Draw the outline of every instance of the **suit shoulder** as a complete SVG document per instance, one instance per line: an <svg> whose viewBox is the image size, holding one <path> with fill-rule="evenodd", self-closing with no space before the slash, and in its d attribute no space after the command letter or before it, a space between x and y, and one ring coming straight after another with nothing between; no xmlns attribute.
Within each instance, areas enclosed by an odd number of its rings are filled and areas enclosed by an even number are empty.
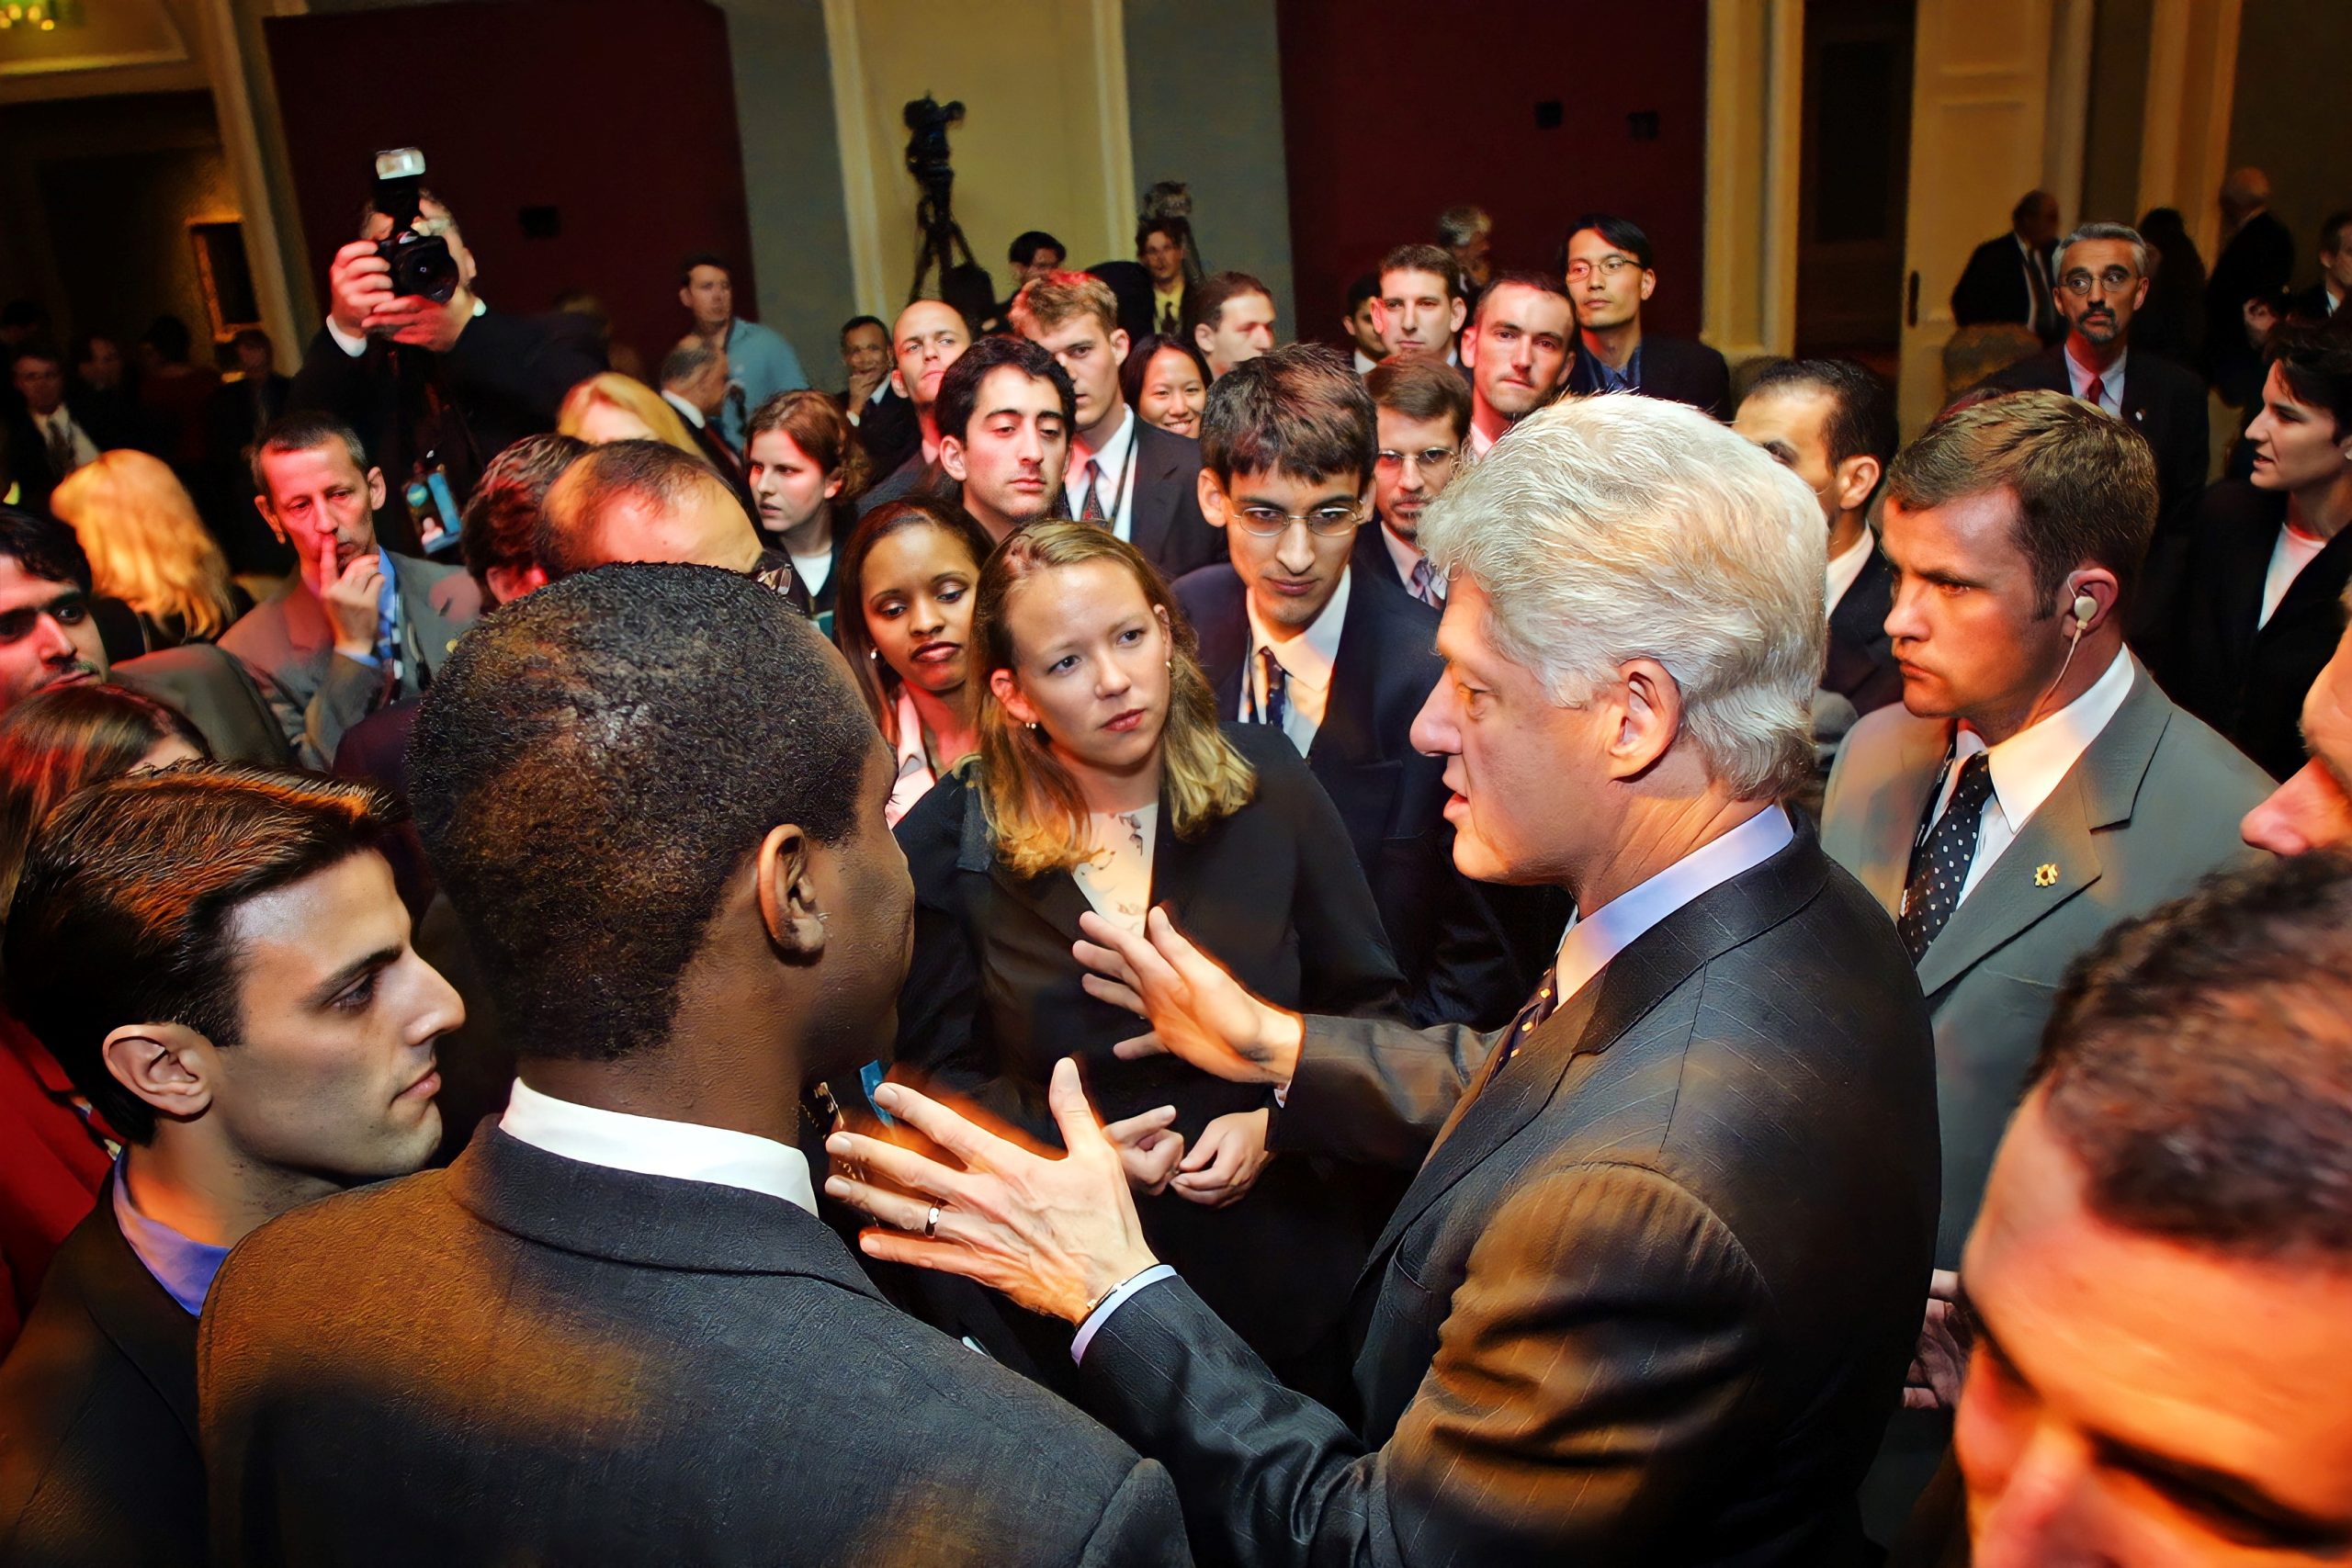
<svg viewBox="0 0 2352 1568"><path fill-rule="evenodd" d="M1200 446L1196 440L1141 421L1138 416L1137 449L1150 457L1154 467L1166 470L1183 468L1198 469L1201 466Z"/></svg>
<svg viewBox="0 0 2352 1568"><path fill-rule="evenodd" d="M456 1206L447 1190L447 1171L436 1168L340 1193L300 1206L264 1224L232 1248L207 1302L230 1299L254 1275L312 1280L331 1278L334 1260L356 1249L372 1249L380 1236L417 1236L422 1216Z"/></svg>
<svg viewBox="0 0 2352 1568"><path fill-rule="evenodd" d="M216 647L243 660L282 653L289 642L284 596L256 604L234 621L218 638Z"/></svg>
<svg viewBox="0 0 2352 1568"><path fill-rule="evenodd" d="M1917 736L1939 726L1943 721L1919 718L1897 701L1865 716L1849 731L1840 749L1841 766L1846 758L1875 755L1882 750L1894 750Z"/></svg>
<svg viewBox="0 0 2352 1568"><path fill-rule="evenodd" d="M2143 793L2154 790L2162 799L2198 806L2200 813L2223 811L2233 841L2237 818L2273 792L2277 783L2238 748L2201 720L2166 699L2169 718L2152 754Z"/></svg>
<svg viewBox="0 0 2352 1568"><path fill-rule="evenodd" d="M1229 563L1209 563L1182 575L1172 587L1186 615L1197 622L1207 614L1230 611L1240 604L1245 590L1238 573Z"/></svg>

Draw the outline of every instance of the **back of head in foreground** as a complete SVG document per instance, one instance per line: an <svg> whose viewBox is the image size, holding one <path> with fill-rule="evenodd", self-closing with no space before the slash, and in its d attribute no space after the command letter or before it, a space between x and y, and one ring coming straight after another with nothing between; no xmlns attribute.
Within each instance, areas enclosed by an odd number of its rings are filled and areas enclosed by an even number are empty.
<svg viewBox="0 0 2352 1568"><path fill-rule="evenodd" d="M2057 1002L2030 1092L2008 1127L1961 1272L1979 1333L1955 1427L1979 1564L2095 1562L2127 1568L2186 1562L2338 1562L2352 1546L2352 1409L2341 1352L2341 1325L2352 1310L2352 860L2324 851L2211 882L2197 893L2112 932L2077 965Z"/></svg>

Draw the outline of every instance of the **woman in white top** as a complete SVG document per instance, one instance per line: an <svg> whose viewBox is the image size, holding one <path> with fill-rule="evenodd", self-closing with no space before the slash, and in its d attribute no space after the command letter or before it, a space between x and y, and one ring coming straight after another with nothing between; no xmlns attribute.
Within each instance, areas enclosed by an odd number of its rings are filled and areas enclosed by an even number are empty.
<svg viewBox="0 0 2352 1568"><path fill-rule="evenodd" d="M952 501L912 500L886 504L858 522L839 552L833 634L897 758L897 776L885 815L894 828L952 765L978 749L969 654L974 591L991 545L984 531Z"/></svg>
<svg viewBox="0 0 2352 1568"><path fill-rule="evenodd" d="M853 427L831 394L807 389L779 393L753 411L745 427L745 481L756 509L755 520L764 542L789 555L796 577L808 589L820 630L831 634L836 610L840 556L854 515L854 502L866 487L871 470Z"/></svg>

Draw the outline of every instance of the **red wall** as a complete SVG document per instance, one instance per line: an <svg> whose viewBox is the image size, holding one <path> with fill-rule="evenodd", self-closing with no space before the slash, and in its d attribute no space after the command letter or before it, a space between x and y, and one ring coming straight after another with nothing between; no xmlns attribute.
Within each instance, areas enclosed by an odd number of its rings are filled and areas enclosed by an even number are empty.
<svg viewBox="0 0 2352 1568"><path fill-rule="evenodd" d="M1645 321L1659 333L1690 336L1699 327L1705 144L1706 0L1645 0L1634 6L1581 0L1495 0L1433 7L1424 0L1279 0L1277 9L1294 265L1301 335L1337 342L1348 284L1396 243L1433 241L1435 214L1455 203L1476 203L1494 218L1497 265L1551 268L1569 221L1587 210L1613 210L1640 223L1652 238L1661 276ZM1627 116L1655 111L1657 139L1634 141ZM1559 127L1538 129L1536 104L1560 102Z"/></svg>
<svg viewBox="0 0 2352 1568"><path fill-rule="evenodd" d="M271 18L265 24L307 247L322 302L332 254L355 235L356 212L370 192L376 151L416 144L428 157L427 183L449 200L478 262L481 294L505 311L541 311L573 287L593 290L611 312L616 339L638 345L651 367L688 325L676 299L676 265L686 254L707 249L730 257L739 313L756 310L725 15L702 0L566 0L561 4L468 3ZM561 231L554 238L526 236L520 209L555 207Z"/></svg>

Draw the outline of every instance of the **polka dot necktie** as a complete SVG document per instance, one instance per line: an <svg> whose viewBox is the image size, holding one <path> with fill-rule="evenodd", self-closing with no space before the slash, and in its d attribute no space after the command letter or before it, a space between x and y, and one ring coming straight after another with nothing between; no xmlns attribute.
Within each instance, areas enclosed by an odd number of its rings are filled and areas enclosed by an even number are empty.
<svg viewBox="0 0 2352 1568"><path fill-rule="evenodd" d="M1898 931L1916 965L1956 910L1977 845L1983 807L1994 793L1987 751L1973 752L1961 765L1957 783L1944 813L1917 842L1909 865Z"/></svg>
<svg viewBox="0 0 2352 1568"><path fill-rule="evenodd" d="M1286 672L1276 659L1271 648L1262 648L1259 650L1264 692L1263 703L1255 705L1254 722L1280 729L1285 726L1287 712Z"/></svg>
<svg viewBox="0 0 2352 1568"><path fill-rule="evenodd" d="M1498 1073L1521 1044L1556 1010L1560 999L1555 996L1557 969L1555 965L1544 975L1536 993L1529 998L1504 1031L1498 1047L1495 1069Z"/></svg>

